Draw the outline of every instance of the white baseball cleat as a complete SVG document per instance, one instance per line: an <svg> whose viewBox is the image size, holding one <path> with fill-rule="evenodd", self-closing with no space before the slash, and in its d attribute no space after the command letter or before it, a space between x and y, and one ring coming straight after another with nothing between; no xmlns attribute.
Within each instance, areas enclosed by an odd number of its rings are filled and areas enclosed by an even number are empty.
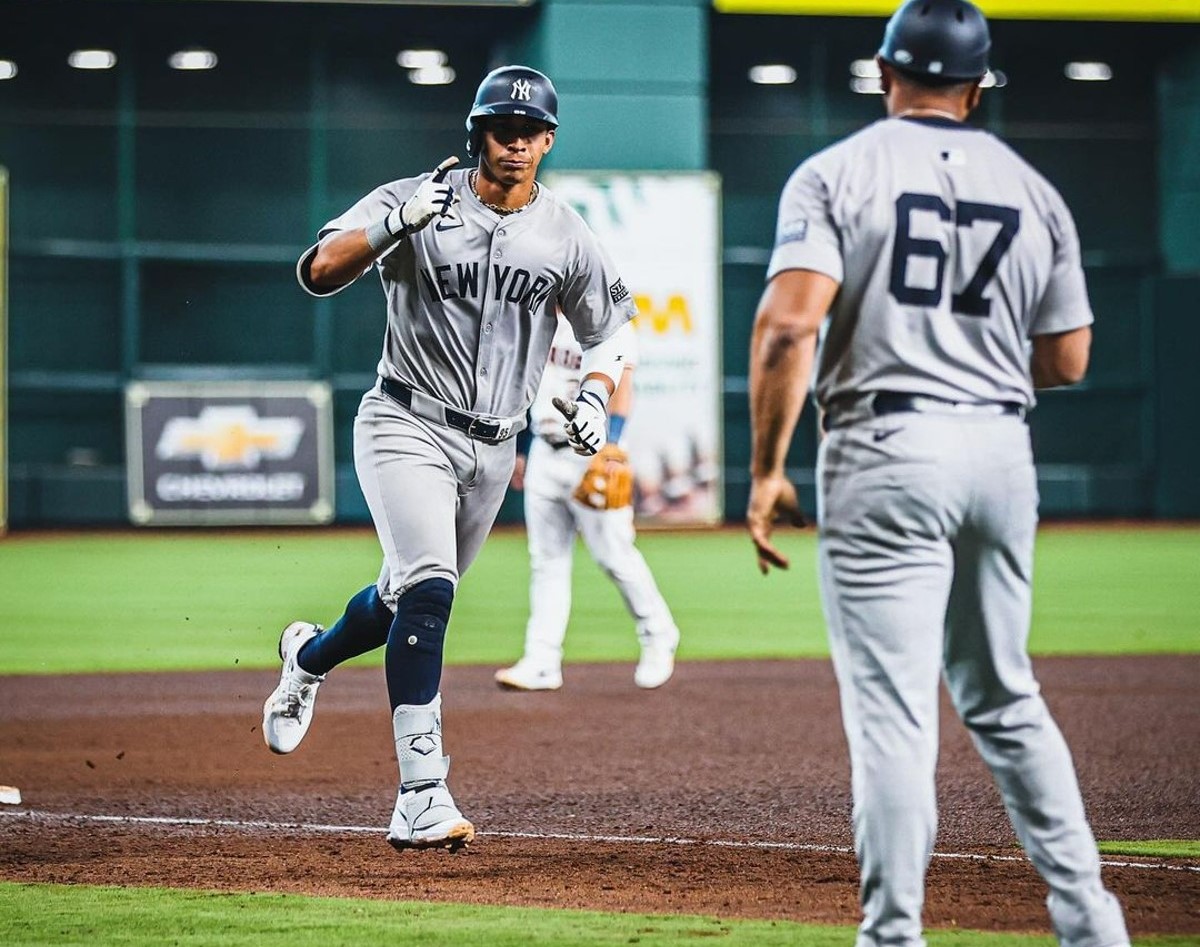
<svg viewBox="0 0 1200 947"><path fill-rule="evenodd" d="M462 815L443 780L406 792L402 789L398 794L387 837L388 843L398 850L434 848L446 848L452 853L470 844L474 840L475 830L473 824Z"/></svg>
<svg viewBox="0 0 1200 947"><path fill-rule="evenodd" d="M264 704L262 732L267 745L274 753L287 754L296 749L306 734L312 721L316 692L324 677L307 673L297 664L297 656L302 646L322 631L321 626L306 622L298 621L288 625L281 634L279 650L283 665L279 684Z"/></svg>
<svg viewBox="0 0 1200 947"><path fill-rule="evenodd" d="M513 666L495 671L494 679L502 688L523 691L545 691L561 689L563 682L561 670L559 666L545 664L523 657Z"/></svg>
<svg viewBox="0 0 1200 947"><path fill-rule="evenodd" d="M641 653L634 675L634 681L637 687L644 689L655 689L665 684L673 675L675 663L675 654L679 639L679 632L673 628L668 632L650 634L640 631Z"/></svg>

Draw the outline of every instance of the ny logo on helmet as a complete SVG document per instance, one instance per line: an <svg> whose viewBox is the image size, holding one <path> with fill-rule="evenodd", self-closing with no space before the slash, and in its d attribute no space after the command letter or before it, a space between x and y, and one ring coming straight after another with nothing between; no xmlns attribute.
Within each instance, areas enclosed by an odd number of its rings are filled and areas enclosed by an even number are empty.
<svg viewBox="0 0 1200 947"><path fill-rule="evenodd" d="M510 100L520 100L527 101L531 100L532 86L528 79L517 79L512 84L512 90L510 96Z"/></svg>

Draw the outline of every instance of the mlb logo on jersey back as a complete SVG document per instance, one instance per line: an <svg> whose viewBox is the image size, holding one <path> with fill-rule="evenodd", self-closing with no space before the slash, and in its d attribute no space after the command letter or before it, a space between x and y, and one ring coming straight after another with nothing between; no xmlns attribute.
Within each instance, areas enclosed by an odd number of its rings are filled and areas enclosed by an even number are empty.
<svg viewBox="0 0 1200 947"><path fill-rule="evenodd" d="M781 228L777 243L781 245L792 242L801 242L806 240L809 223L807 217L786 221Z"/></svg>
<svg viewBox="0 0 1200 947"><path fill-rule="evenodd" d="M940 151L940 158L943 163L950 166L965 166L967 163L966 153L960 149L955 148L951 149Z"/></svg>
<svg viewBox="0 0 1200 947"><path fill-rule="evenodd" d="M609 287L610 295L613 304L619 303L630 295L622 279L619 279Z"/></svg>

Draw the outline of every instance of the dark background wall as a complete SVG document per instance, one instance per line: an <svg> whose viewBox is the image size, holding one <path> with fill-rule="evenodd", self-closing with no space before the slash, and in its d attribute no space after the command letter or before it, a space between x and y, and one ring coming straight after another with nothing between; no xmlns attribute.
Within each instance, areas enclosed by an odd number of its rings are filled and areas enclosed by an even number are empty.
<svg viewBox="0 0 1200 947"><path fill-rule="evenodd" d="M180 377L327 378L334 384L340 520L365 517L350 463L350 423L360 392L371 383L384 323L379 289L371 279L328 301L309 300L294 284L293 263L318 225L384 179L418 172L463 147L463 117L479 77L495 64L520 57L553 73L564 95L564 128L554 167L714 168L724 180L724 338L727 504L733 518L744 508L748 454L746 368L749 328L769 252L779 188L800 159L880 114L881 100L849 91L849 61L873 54L882 24L875 20L718 15L698 0L656 3L551 0L523 9L42 0L0 3L0 57L19 61L19 78L0 83L0 159L11 178L10 334L10 519L14 526L125 521L122 388L132 378ZM1186 26L1001 22L994 23L995 60L1010 84L988 94L979 122L1006 137L1058 186L1077 215L1098 322L1092 374L1078 389L1047 394L1032 418L1048 514L1200 515L1200 446L1180 402L1195 391L1192 371L1200 262L1196 209L1200 200L1200 30ZM447 87L412 86L394 60L400 47L446 48L459 79ZM188 44L214 48L222 59L212 72L178 73L166 67L168 53ZM1071 59L1101 59L1114 65L1113 82L1088 84L1063 79L1062 64ZM114 48L119 66L106 72L73 71L64 61L72 48ZM763 88L746 80L749 65L788 62L800 72L795 85ZM809 419L792 455L798 478L810 477L814 438Z"/></svg>

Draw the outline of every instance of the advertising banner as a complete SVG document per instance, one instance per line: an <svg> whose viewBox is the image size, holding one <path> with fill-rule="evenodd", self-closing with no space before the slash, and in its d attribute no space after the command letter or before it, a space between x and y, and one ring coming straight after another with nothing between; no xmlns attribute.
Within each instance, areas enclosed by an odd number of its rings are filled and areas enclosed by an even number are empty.
<svg viewBox="0 0 1200 947"><path fill-rule="evenodd" d="M126 388L126 417L129 514L133 523L151 525L315 524L331 522L334 513L331 396L328 384L312 382L134 382Z"/></svg>
<svg viewBox="0 0 1200 947"><path fill-rule="evenodd" d="M547 176L548 187L581 213L613 259L622 278L637 302L638 365L635 375L635 401L623 442L636 471L635 507L640 523L668 525L716 524L722 520L721 448L720 177L710 172L557 172Z"/></svg>

